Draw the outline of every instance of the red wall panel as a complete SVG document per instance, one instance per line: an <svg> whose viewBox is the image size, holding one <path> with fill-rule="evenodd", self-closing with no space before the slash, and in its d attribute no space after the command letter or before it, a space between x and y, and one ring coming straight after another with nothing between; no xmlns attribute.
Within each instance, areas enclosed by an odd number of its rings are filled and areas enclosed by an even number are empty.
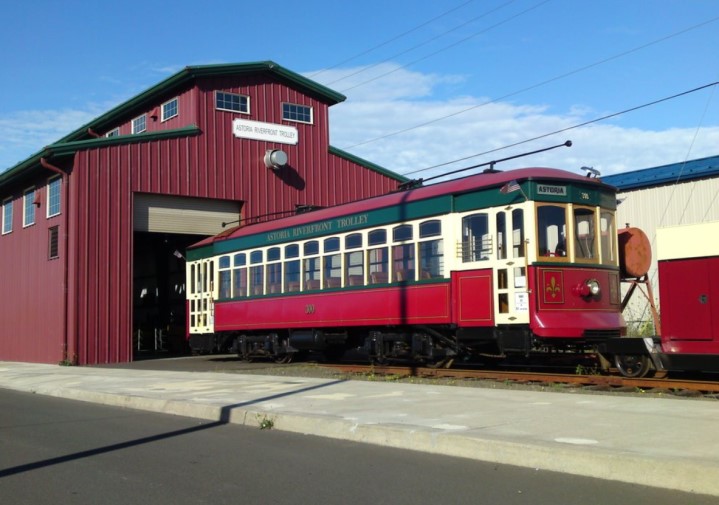
<svg viewBox="0 0 719 505"><path fill-rule="evenodd" d="M391 191L396 188L397 181L329 153L327 115L327 105L276 82L267 82L260 77L210 79L200 83L199 90L181 95L180 116L184 121L172 127L186 126L185 105L196 101L197 113L188 116L203 132L198 136L143 142L78 151L72 172L71 249L70 284L71 300L69 326L71 352L84 364L128 361L132 359L132 195L137 192L235 200L243 202L244 218L294 209L296 204L328 206ZM232 120L237 117L266 122L291 124L281 120L281 101L310 105L314 109L315 124L290 123L299 130L299 142L296 146L236 138L232 133ZM251 97L251 115L242 115L215 110L214 89L246 94ZM266 149L283 149L289 156L289 166L276 170L265 168L263 159Z"/></svg>
<svg viewBox="0 0 719 505"><path fill-rule="evenodd" d="M60 362L64 357L63 327L64 301L64 254L58 259L48 259L48 236L50 227L59 226L59 247L62 252L65 242L62 215L46 218L47 211L45 194L47 178L54 175L48 171L44 177L39 177L19 187L13 196L13 224L11 233L0 236L0 284L2 291L0 310L0 359L40 362ZM34 184L39 205L35 212L35 223L23 228L23 191Z"/></svg>

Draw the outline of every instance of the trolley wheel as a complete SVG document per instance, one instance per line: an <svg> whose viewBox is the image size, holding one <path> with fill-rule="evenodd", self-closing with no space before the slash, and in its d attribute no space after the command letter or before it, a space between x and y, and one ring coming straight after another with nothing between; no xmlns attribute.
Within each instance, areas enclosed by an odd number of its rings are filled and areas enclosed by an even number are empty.
<svg viewBox="0 0 719 505"><path fill-rule="evenodd" d="M651 369L651 362L648 356L644 355L626 355L618 354L614 356L614 364L623 377L632 378L642 378L648 375L648 374Z"/></svg>
<svg viewBox="0 0 719 505"><path fill-rule="evenodd" d="M429 368L436 369L447 369L451 368L454 362L454 357L445 358L434 362L429 362L425 365Z"/></svg>
<svg viewBox="0 0 719 505"><path fill-rule="evenodd" d="M285 354L280 354L274 357L274 359L275 363L282 364L287 364L291 362L293 358L293 353L283 353Z"/></svg>

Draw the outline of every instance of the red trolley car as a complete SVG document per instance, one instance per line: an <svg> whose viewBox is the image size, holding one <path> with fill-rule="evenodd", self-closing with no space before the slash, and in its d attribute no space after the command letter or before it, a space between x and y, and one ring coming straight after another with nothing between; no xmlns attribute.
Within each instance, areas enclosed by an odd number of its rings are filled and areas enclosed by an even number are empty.
<svg viewBox="0 0 719 505"><path fill-rule="evenodd" d="M616 191L598 179L549 168L528 168L502 172L490 169L480 174L233 229L194 245L187 250L188 339L193 350L203 352L232 343L242 358L261 356L288 362L298 351L321 351L335 357L350 349L363 350L373 360L409 359L432 363L456 357L525 355L546 350L593 351L602 343L623 335L626 327L621 313L620 270L615 219Z"/></svg>

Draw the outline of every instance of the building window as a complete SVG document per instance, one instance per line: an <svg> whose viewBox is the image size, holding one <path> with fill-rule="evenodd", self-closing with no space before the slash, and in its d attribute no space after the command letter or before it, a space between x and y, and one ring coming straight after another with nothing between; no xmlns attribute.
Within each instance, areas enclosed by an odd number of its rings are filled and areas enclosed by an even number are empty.
<svg viewBox="0 0 719 505"><path fill-rule="evenodd" d="M48 244L48 259L57 259L59 256L59 226L49 227Z"/></svg>
<svg viewBox="0 0 719 505"><path fill-rule="evenodd" d="M35 224L35 188L30 188L24 192L23 203L23 226L26 227Z"/></svg>
<svg viewBox="0 0 719 505"><path fill-rule="evenodd" d="M285 120L301 122L310 124L313 122L312 113L312 107L302 105L287 103L282 103L282 116Z"/></svg>
<svg viewBox="0 0 719 505"><path fill-rule="evenodd" d="M249 114L249 97L244 95L216 91L216 108L219 110L224 110Z"/></svg>
<svg viewBox="0 0 719 505"><path fill-rule="evenodd" d="M120 135L120 131L119 128L116 128L106 133L105 137L115 137Z"/></svg>
<svg viewBox="0 0 719 505"><path fill-rule="evenodd" d="M137 134L146 131L146 115L144 114L132 120L132 134Z"/></svg>
<svg viewBox="0 0 719 505"><path fill-rule="evenodd" d="M178 100L179 99L175 98L167 102L162 105L161 117L161 121L165 121L174 117L178 115Z"/></svg>
<svg viewBox="0 0 719 505"><path fill-rule="evenodd" d="M60 176L57 176L50 179L47 186L47 218L52 217L60 214L61 210L61 186L62 180Z"/></svg>
<svg viewBox="0 0 719 505"><path fill-rule="evenodd" d="M3 201L2 206L2 234L6 234L12 232L13 210L13 202L10 198Z"/></svg>

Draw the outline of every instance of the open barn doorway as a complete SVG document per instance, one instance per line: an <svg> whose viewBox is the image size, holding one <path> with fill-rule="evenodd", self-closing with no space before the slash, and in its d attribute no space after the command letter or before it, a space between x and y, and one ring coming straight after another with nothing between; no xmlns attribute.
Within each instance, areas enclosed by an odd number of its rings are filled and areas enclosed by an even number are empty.
<svg viewBox="0 0 719 505"><path fill-rule="evenodd" d="M184 256L186 247L204 237L182 234L134 232L133 268L133 358L158 354L184 354L190 352L185 340L186 328L186 308L185 263Z"/></svg>
<svg viewBox="0 0 719 505"><path fill-rule="evenodd" d="M190 352L185 338L187 319L186 315L185 254L187 247L207 237L226 230L226 226L237 224L243 202L225 200L184 197L144 193L134 193L133 201L133 358L159 354L182 354Z"/></svg>

